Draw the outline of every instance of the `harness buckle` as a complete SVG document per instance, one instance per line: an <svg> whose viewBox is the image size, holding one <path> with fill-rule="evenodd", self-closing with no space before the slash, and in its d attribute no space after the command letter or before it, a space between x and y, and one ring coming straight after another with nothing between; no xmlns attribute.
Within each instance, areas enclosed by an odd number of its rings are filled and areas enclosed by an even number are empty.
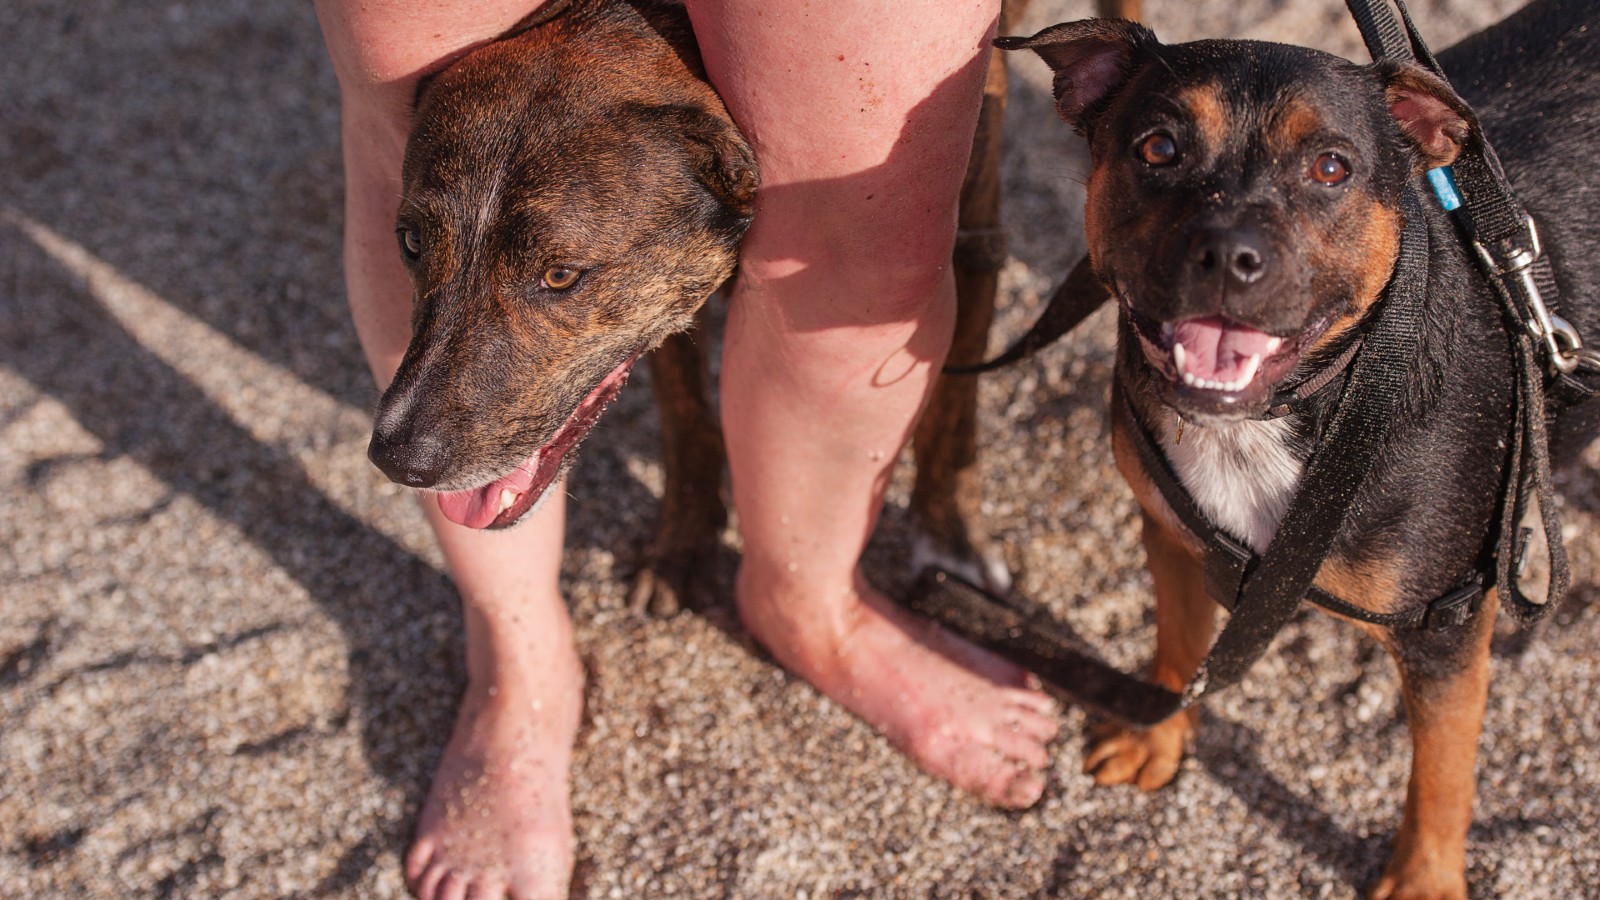
<svg viewBox="0 0 1600 900"><path fill-rule="evenodd" d="M1571 374L1583 364L1600 369L1600 353L1585 348L1580 335L1570 323L1552 313L1545 302L1534 278L1533 266L1543 257L1542 244L1533 218L1524 212L1525 241L1503 240L1494 251L1474 238L1473 246L1486 270L1493 276L1504 281L1507 288L1521 298L1530 317L1524 325L1533 337L1543 342L1547 350L1549 363L1558 373Z"/></svg>
<svg viewBox="0 0 1600 900"><path fill-rule="evenodd" d="M1429 603L1421 624L1424 629L1435 632L1443 631L1470 622L1481 607L1485 593L1480 580L1476 578Z"/></svg>

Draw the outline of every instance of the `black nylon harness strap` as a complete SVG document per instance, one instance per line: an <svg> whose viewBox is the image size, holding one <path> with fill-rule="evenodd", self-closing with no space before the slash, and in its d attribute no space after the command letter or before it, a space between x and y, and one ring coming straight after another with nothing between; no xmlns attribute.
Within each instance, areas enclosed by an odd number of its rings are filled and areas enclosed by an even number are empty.
<svg viewBox="0 0 1600 900"><path fill-rule="evenodd" d="M1116 389L1114 400L1130 423L1129 435L1146 474L1182 524L1204 546L1204 579L1208 594L1226 609L1233 610L1245 574L1259 564L1260 559L1246 544L1213 523L1199 509L1124 392ZM1358 621L1396 630L1419 628L1438 630L1466 622L1481 606L1484 595L1484 579L1475 572L1460 585L1428 604L1393 613L1375 613L1312 585L1303 598L1327 611Z"/></svg>

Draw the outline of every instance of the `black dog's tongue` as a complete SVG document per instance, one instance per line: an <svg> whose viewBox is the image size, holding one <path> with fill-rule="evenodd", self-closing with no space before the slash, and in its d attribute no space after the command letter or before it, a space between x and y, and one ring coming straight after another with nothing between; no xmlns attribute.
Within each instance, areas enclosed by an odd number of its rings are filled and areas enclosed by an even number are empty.
<svg viewBox="0 0 1600 900"><path fill-rule="evenodd" d="M1261 363L1281 347L1282 339L1218 316L1211 316L1182 321L1173 326L1173 357L1179 376L1187 385L1215 390L1238 391L1248 386L1260 371Z"/></svg>

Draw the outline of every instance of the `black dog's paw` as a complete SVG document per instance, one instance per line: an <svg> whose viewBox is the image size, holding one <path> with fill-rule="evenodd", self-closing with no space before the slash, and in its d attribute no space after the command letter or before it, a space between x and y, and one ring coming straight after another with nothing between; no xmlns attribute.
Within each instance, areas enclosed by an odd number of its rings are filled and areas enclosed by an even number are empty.
<svg viewBox="0 0 1600 900"><path fill-rule="evenodd" d="M1186 711L1148 729L1135 729L1116 722L1104 722L1092 730L1083 768L1099 785L1134 784L1142 791L1150 792L1166 785L1176 776L1185 751L1185 745L1194 732L1192 716Z"/></svg>

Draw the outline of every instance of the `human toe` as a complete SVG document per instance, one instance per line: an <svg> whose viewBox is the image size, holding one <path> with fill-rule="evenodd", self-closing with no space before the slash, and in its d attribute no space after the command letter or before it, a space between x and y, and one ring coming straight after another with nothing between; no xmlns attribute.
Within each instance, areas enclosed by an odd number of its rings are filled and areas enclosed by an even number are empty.
<svg viewBox="0 0 1600 900"><path fill-rule="evenodd" d="M416 879L411 885L413 892L419 900L436 900L439 896L439 888L452 870L442 859L431 859Z"/></svg>
<svg viewBox="0 0 1600 900"><path fill-rule="evenodd" d="M1056 738L1060 730L1060 722L1054 715L1038 713L1034 708L1013 706L1008 710L1002 721L1002 730L1042 744L1048 743Z"/></svg>
<svg viewBox="0 0 1600 900"><path fill-rule="evenodd" d="M1049 766L1050 756L1044 742L1017 731L1003 728L995 733L994 740L995 746L1002 756L1008 760L1022 764L1032 769L1041 770Z"/></svg>
<svg viewBox="0 0 1600 900"><path fill-rule="evenodd" d="M1060 707L1055 699L1041 691L1029 688L1006 688L1003 693L1004 702L1011 706L1030 711L1039 716L1054 718L1059 715Z"/></svg>
<svg viewBox="0 0 1600 900"><path fill-rule="evenodd" d="M1010 760L995 771L981 793L984 800L994 806L1011 809L1023 809L1033 806L1040 799L1047 781L1046 773L1040 768L1030 766L1019 760Z"/></svg>

